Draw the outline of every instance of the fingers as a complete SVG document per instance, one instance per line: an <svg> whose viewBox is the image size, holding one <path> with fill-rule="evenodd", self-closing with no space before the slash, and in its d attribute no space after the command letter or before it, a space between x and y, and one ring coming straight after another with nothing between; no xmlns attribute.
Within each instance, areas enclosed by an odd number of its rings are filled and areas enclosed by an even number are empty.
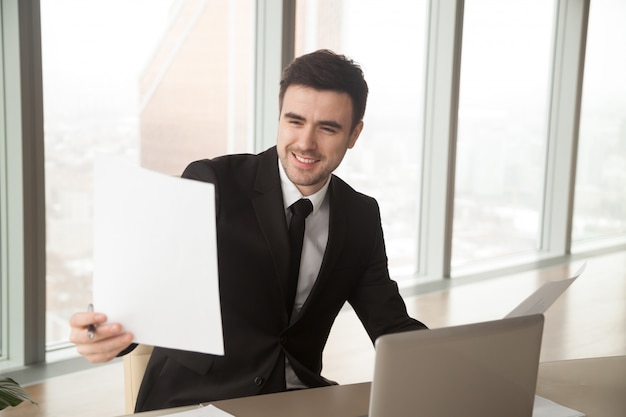
<svg viewBox="0 0 626 417"><path fill-rule="evenodd" d="M108 362L117 356L121 351L125 349L131 344L133 337L131 333L121 333L115 336L100 339L96 341L94 337L94 342L80 344L76 344L77 352L91 362L94 363Z"/></svg>
<svg viewBox="0 0 626 417"><path fill-rule="evenodd" d="M75 344L87 343L96 339L96 334L98 331L104 335L108 336L112 336L121 332L121 326L118 324L103 324L107 320L106 315L101 313L85 312L79 312L71 316L70 321L70 341ZM96 330L93 340L89 339L88 334L88 327L93 325Z"/></svg>
<svg viewBox="0 0 626 417"><path fill-rule="evenodd" d="M96 325L101 324L106 322L107 318L104 314L96 312L79 312L72 315L69 322L72 329L77 328L85 328L89 325L93 324Z"/></svg>
<svg viewBox="0 0 626 417"><path fill-rule="evenodd" d="M122 326L117 323L111 323L109 324L96 325L93 334L93 338L89 338L88 326L76 327L71 328L70 337L71 342L78 345L92 343L105 339L116 336L122 333Z"/></svg>
<svg viewBox="0 0 626 417"><path fill-rule="evenodd" d="M93 363L105 362L114 358L123 350L130 345L133 339L133 335L123 331L122 326L118 323L106 323L106 315L101 313L85 312L74 313L70 319L70 341L76 345L77 352ZM94 326L93 338L90 338L88 329L90 325Z"/></svg>

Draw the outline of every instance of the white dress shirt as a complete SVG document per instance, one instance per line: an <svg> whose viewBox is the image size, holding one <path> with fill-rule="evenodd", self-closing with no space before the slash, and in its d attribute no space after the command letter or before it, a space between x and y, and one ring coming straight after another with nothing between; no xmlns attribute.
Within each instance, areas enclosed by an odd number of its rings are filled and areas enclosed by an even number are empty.
<svg viewBox="0 0 626 417"><path fill-rule="evenodd" d="M298 189L288 178L280 161L279 168L286 220L288 225L291 218L291 212L288 207L301 198L309 199L313 205L313 210L305 220L305 231L303 243L297 290L292 313L292 320L296 317L306 300L318 276L327 243L329 230L329 204L327 196L329 181L317 192L309 196L302 196ZM288 389L299 388L307 388L296 375L286 358L286 385Z"/></svg>

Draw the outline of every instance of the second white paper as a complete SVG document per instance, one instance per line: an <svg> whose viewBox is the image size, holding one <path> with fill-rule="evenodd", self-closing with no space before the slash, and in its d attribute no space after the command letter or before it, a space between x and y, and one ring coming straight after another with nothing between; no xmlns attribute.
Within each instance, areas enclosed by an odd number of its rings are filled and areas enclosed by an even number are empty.
<svg viewBox="0 0 626 417"><path fill-rule="evenodd" d="M586 266L585 262L573 276L567 279L556 281L551 281L544 284L509 313L505 318L516 317L535 314L544 314L547 310L554 302L582 273Z"/></svg>

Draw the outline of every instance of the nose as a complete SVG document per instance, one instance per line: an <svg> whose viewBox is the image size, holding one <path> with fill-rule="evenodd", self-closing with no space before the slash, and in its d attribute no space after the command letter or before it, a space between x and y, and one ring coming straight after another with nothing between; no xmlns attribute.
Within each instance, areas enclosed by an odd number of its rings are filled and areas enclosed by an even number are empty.
<svg viewBox="0 0 626 417"><path fill-rule="evenodd" d="M302 150L308 150L315 149L316 145L315 132L313 128L307 127L303 129L299 133L297 140L298 147Z"/></svg>

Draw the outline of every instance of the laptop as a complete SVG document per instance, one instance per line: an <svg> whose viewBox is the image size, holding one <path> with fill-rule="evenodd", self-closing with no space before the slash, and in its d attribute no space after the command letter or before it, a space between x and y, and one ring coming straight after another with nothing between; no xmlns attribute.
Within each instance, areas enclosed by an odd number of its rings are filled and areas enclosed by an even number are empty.
<svg viewBox="0 0 626 417"><path fill-rule="evenodd" d="M449 417L454 416L475 417L532 417L533 411L545 312L562 293L580 276L586 267L586 262L570 278L546 283L527 298L503 319L444 328L383 335L376 340L375 366L370 395L370 405L368 417Z"/></svg>
<svg viewBox="0 0 626 417"><path fill-rule="evenodd" d="M474 417L532 417L544 320L542 313L491 321L423 331L413 331L380 336L376 342L375 365L370 400L369 417L450 417L455 416Z"/></svg>

